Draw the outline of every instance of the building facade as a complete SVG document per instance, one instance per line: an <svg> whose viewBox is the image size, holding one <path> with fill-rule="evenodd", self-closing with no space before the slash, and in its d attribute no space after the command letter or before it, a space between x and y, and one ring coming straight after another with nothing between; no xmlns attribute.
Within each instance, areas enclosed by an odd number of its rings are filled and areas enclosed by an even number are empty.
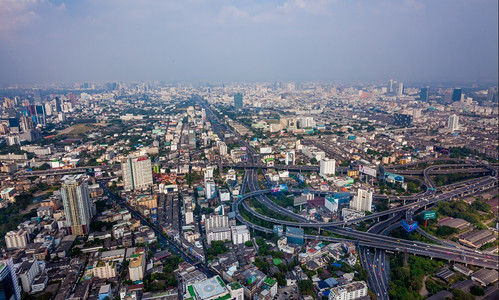
<svg viewBox="0 0 499 300"><path fill-rule="evenodd" d="M133 190L143 190L149 188L153 183L152 171L151 160L146 156L138 157L131 155L122 164L122 168L124 185L124 189L128 191Z"/></svg>
<svg viewBox="0 0 499 300"><path fill-rule="evenodd" d="M91 219L93 215L92 202L89 194L87 177L80 174L78 175L67 175L63 177L63 184L61 188L61 192L68 231L71 235L84 235L88 233Z"/></svg>

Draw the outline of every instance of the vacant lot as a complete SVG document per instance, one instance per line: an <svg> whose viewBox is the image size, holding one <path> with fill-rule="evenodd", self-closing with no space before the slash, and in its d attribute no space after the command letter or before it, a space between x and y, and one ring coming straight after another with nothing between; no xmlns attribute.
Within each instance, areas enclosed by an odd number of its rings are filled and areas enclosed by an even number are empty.
<svg viewBox="0 0 499 300"><path fill-rule="evenodd" d="M72 136L77 136L93 130L97 128L92 124L93 125L87 124L77 124L60 131L57 135Z"/></svg>

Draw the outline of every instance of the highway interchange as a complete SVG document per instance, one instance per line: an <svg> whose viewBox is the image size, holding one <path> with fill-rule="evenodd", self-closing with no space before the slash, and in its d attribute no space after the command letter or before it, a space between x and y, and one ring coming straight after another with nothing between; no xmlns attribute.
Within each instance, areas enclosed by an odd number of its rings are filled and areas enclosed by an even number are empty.
<svg viewBox="0 0 499 300"><path fill-rule="evenodd" d="M250 228L267 233L273 233L273 230L252 223L242 217L240 211L240 207L256 217L271 223L276 224L297 227L311 227L319 230L323 228L333 233L348 237L347 239L330 236L312 235L305 235L305 238L332 242L351 241L357 244L362 266L369 272L368 284L371 290L381 299L388 299L388 277L385 269L386 251L408 253L494 269L499 269L497 257L445 244L436 238L424 232L425 236L441 244L429 244L420 242L396 239L388 236L390 231L400 226L400 219L404 217L410 221L419 211L424 210L440 201L447 201L484 190L497 185L497 167L473 163L459 164L463 160L456 160L457 164L433 165L416 172L410 172L398 166L390 169L413 175L422 173L426 189L423 193L413 196L399 197L395 200L405 200L414 202L353 220L327 223L308 220L274 203L266 196L271 190L261 190L259 186L257 168L265 170L265 166L259 163L258 153L240 137L239 144L246 147L248 152L248 161L246 165L241 197L234 202L232 208L238 220ZM450 173L454 170L461 172L491 172L493 176L488 176L437 188L431 179L429 174L441 174ZM275 212L294 219L294 221L286 221L274 219L258 213L248 205L246 200L253 198L265 205ZM388 220L380 222L373 226L366 232L358 231L344 226L372 219L379 219L388 215ZM277 168L292 170L297 169L305 171L305 167L311 170L318 170L316 166L281 166ZM205 109L211 114L212 120L219 121L206 104ZM418 164L414 163L403 167L406 168ZM289 192L301 192L292 188ZM378 200L386 197L377 195ZM265 177L268 181L268 176L264 173Z"/></svg>

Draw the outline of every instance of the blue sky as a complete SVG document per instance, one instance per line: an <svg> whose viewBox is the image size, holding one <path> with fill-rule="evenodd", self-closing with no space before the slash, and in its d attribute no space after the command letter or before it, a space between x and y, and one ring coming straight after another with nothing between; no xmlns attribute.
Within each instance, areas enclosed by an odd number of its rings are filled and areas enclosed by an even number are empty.
<svg viewBox="0 0 499 300"><path fill-rule="evenodd" d="M498 80L498 0L446 0L432 1L410 0L351 1L333 0L248 1L210 0L163 1L141 0L83 0L79 1L19 0L0 0L0 84L90 81L146 81L150 80L215 82L220 81L384 81L390 78L406 81Z"/></svg>

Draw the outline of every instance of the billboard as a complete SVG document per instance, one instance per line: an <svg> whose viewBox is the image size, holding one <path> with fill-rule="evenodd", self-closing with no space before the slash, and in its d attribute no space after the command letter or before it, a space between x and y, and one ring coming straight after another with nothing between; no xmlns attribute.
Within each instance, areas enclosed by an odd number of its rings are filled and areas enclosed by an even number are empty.
<svg viewBox="0 0 499 300"><path fill-rule="evenodd" d="M286 229L286 235L287 241L288 243L302 245L304 242L304 229L302 228L291 227L287 226Z"/></svg>
<svg viewBox="0 0 499 300"><path fill-rule="evenodd" d="M273 186L271 190L272 193L279 192L286 192L288 189L287 184L282 184L274 186Z"/></svg>
<svg viewBox="0 0 499 300"><path fill-rule="evenodd" d="M261 147L260 149L260 153L263 154L270 154L274 151L272 151L272 147Z"/></svg>
<svg viewBox="0 0 499 300"><path fill-rule="evenodd" d="M418 227L418 223L416 222L409 224L405 221L407 220L402 220L401 222L402 226L407 232L411 232L417 229Z"/></svg>
<svg viewBox="0 0 499 300"><path fill-rule="evenodd" d="M423 215L423 220L434 219L436 218L436 211L425 211L421 214Z"/></svg>
<svg viewBox="0 0 499 300"><path fill-rule="evenodd" d="M274 224L273 229L274 234L276 234L280 237L282 236L284 231L283 226L284 225L275 225Z"/></svg>
<svg viewBox="0 0 499 300"><path fill-rule="evenodd" d="M300 184L304 183L305 179L303 175L300 173L298 173L297 176L298 181Z"/></svg>
<svg viewBox="0 0 499 300"><path fill-rule="evenodd" d="M386 180L394 182L400 182L400 183L404 182L404 177L400 175L393 174L391 173L385 172L384 177Z"/></svg>
<svg viewBox="0 0 499 300"><path fill-rule="evenodd" d="M376 177L376 170L369 167L363 165L359 165L359 172L373 177Z"/></svg>

